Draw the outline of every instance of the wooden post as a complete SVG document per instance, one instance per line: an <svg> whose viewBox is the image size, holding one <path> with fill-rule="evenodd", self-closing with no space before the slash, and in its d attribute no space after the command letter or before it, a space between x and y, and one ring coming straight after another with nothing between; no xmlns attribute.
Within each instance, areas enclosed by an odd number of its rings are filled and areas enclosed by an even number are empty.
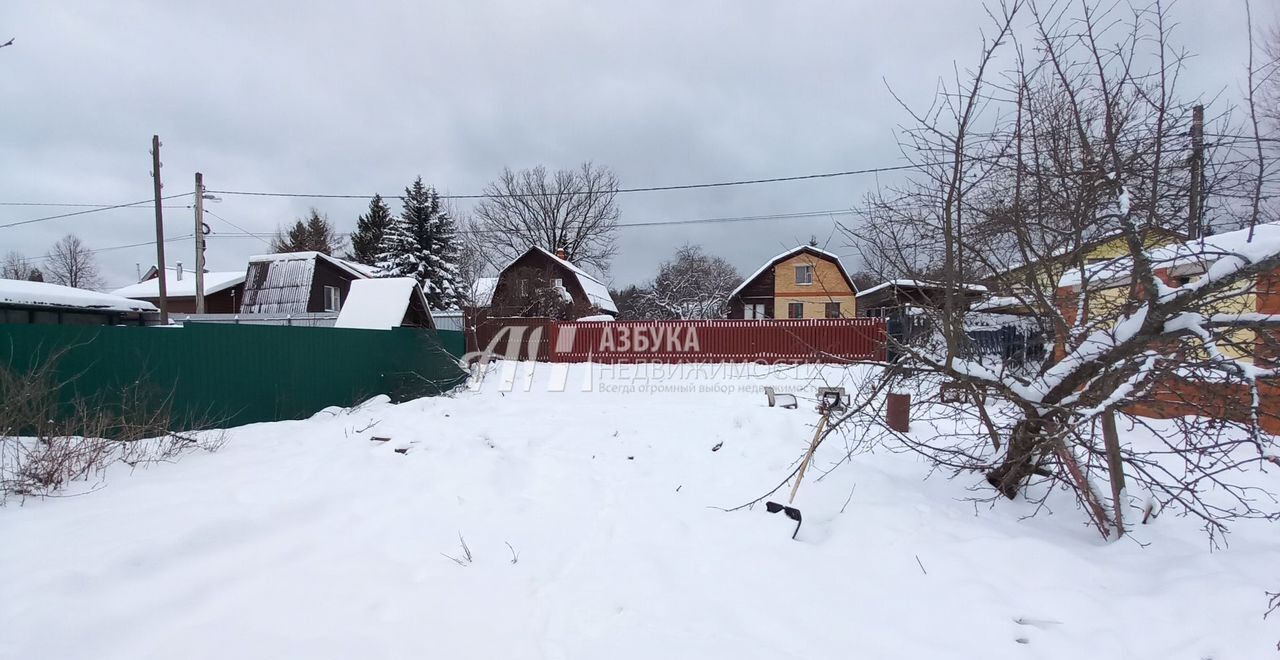
<svg viewBox="0 0 1280 660"><path fill-rule="evenodd" d="M808 465L811 461L817 446L820 441L822 433L832 411L828 410L823 413L812 441L803 459L796 477L796 480L791 490L788 502L789 504L793 503L800 484L803 478Z"/></svg>
<svg viewBox="0 0 1280 660"><path fill-rule="evenodd" d="M1190 190L1188 228L1188 237L1192 239L1200 239L1203 233L1201 200L1204 175L1204 106L1198 104L1193 107L1193 115L1191 129L1192 152L1190 166Z"/></svg>
<svg viewBox="0 0 1280 660"><path fill-rule="evenodd" d="M195 217L194 240L196 253L195 268L195 289L196 293L195 308L195 314L205 314L204 280L205 260L205 243L204 236L203 207L204 187L202 173L196 172L195 177L195 188L194 213Z"/></svg>
<svg viewBox="0 0 1280 660"><path fill-rule="evenodd" d="M161 143L157 134L153 136L151 153L153 164L153 172L156 244L157 254L157 268L159 299L160 321L162 325L167 325L169 321L167 305L166 264L165 260L162 203L162 192L160 150Z"/></svg>

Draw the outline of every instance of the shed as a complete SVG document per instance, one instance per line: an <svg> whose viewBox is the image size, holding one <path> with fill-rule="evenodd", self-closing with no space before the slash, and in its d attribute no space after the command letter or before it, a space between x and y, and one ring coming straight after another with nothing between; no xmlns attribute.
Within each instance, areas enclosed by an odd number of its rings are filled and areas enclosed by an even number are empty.
<svg viewBox="0 0 1280 660"><path fill-rule="evenodd" d="M436 328L423 292L416 279L403 277L356 280L351 282L347 299L334 326L338 328L383 329L406 326L411 327Z"/></svg>
<svg viewBox="0 0 1280 660"><path fill-rule="evenodd" d="M15 323L89 325L142 324L142 314L159 311L151 303L119 296L43 282L0 279L0 323Z"/></svg>
<svg viewBox="0 0 1280 660"><path fill-rule="evenodd" d="M857 311L859 316L884 317L894 316L907 307L920 307L937 308L943 304L950 286L944 283L923 280L905 279L888 281L866 289L857 294ZM986 296L988 290L985 286L973 284L958 284L953 287L960 295L961 304L967 309L973 303Z"/></svg>

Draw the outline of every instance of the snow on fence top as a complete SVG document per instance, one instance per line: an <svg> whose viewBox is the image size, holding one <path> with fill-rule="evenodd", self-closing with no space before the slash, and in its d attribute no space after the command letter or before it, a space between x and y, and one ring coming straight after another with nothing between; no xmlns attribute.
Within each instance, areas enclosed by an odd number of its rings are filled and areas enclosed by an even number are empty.
<svg viewBox="0 0 1280 660"><path fill-rule="evenodd" d="M158 309L151 303L119 296L49 283L18 280L0 279L0 304L51 307L57 308L88 309L119 312L150 312Z"/></svg>
<svg viewBox="0 0 1280 660"><path fill-rule="evenodd" d="M245 271L235 271L231 272L205 272L204 277L204 294L210 295L243 283L247 277ZM159 277L116 289L111 294L131 298L159 298ZM166 297L192 297L196 295L195 284L195 277L194 273L188 278L177 280L172 277L166 277Z"/></svg>
<svg viewBox="0 0 1280 660"><path fill-rule="evenodd" d="M413 295L419 297L423 309L428 309L425 299L414 278L398 277L394 278L362 279L352 281L347 298L333 327L340 328L375 329L388 330L401 325Z"/></svg>
<svg viewBox="0 0 1280 660"><path fill-rule="evenodd" d="M1213 264L1225 257L1232 256L1241 257L1252 263L1280 252L1280 222L1255 225L1252 231L1252 239L1247 228L1172 245L1150 249L1147 253L1153 269L1184 267L1204 273ZM1100 286L1123 286L1129 283L1133 268L1132 257L1127 256L1067 271L1058 282L1058 287L1079 288L1085 279Z"/></svg>

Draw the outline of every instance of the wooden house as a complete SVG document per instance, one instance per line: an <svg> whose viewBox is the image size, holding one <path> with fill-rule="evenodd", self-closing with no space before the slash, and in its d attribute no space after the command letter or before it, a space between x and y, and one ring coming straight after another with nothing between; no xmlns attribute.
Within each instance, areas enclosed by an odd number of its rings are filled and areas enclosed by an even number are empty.
<svg viewBox="0 0 1280 660"><path fill-rule="evenodd" d="M353 281L370 278L374 273L369 267L315 252L296 252L253 256L249 259L240 314L285 314L315 312L340 312Z"/></svg>
<svg viewBox="0 0 1280 660"><path fill-rule="evenodd" d="M761 319L784 318L791 319L848 318L856 315L856 288L837 255L810 245L804 245L789 250L772 258L745 280L730 294L728 319Z"/></svg>
<svg viewBox="0 0 1280 660"><path fill-rule="evenodd" d="M602 315L617 316L618 310L606 284L565 259L562 252L558 255L535 246L513 261L502 270L493 286L488 312L489 316L546 317L570 320L587 316Z"/></svg>
<svg viewBox="0 0 1280 660"><path fill-rule="evenodd" d="M120 296L42 282L0 279L0 323L84 325L143 325L143 314L159 311L149 302L124 298Z"/></svg>
<svg viewBox="0 0 1280 660"><path fill-rule="evenodd" d="M245 271L204 272L205 313L214 314L220 313L227 314L236 313L242 300L246 275ZM196 312L196 279L194 273L184 273L179 269L175 274L166 274L166 305L169 312L192 314ZM153 266L138 283L114 290L112 294L128 298L147 301L159 306L159 270Z"/></svg>

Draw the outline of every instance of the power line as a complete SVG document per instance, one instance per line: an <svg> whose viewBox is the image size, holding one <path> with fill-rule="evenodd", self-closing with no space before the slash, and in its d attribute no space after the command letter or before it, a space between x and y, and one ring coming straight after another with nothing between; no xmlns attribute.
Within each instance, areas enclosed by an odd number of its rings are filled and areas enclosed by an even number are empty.
<svg viewBox="0 0 1280 660"><path fill-rule="evenodd" d="M781 219L800 219L854 214L858 211L850 209L825 210L744 216L704 218L617 223L615 227L622 228L698 224L708 224L742 222ZM241 230L241 234L229 233L215 233L210 236L218 238L256 238L266 243L262 238L275 235L267 232L252 232L228 222L234 227ZM459 228L457 234L501 233L506 230ZM337 235L348 236L353 232L342 232Z"/></svg>
<svg viewBox="0 0 1280 660"><path fill-rule="evenodd" d="M155 244L155 240L143 241L143 242L99 248L87 250L88 253L92 254L146 246L150 246ZM42 255L44 256L29 257L19 260L23 263L41 262L50 259L52 255ZM193 233L164 239L168 243L194 238Z"/></svg>
<svg viewBox="0 0 1280 660"><path fill-rule="evenodd" d="M897 171L918 168L920 165L900 165L791 176L692 184L622 188L606 191L567 191L560 194L571 195L579 195L609 193L618 194L698 189L797 181ZM209 190L211 194L299 198L351 199L372 199L374 194L341 194L219 190ZM440 199L471 199L541 197L544 193L506 193L493 195L485 194L438 195ZM394 198L403 198L400 196L390 196Z"/></svg>
<svg viewBox="0 0 1280 660"><path fill-rule="evenodd" d="M249 231L230 221L209 209L205 207L204 212L222 221L243 232L247 235L254 235L254 233ZM255 237L262 241L266 245L271 246L270 242L255 235Z"/></svg>
<svg viewBox="0 0 1280 660"><path fill-rule="evenodd" d="M113 205L104 204L84 203L48 202L13 202L0 202L0 206L31 207L57 207L80 208L101 208ZM165 205L164 208L190 208L190 205ZM149 203L154 200L148 200Z"/></svg>
<svg viewBox="0 0 1280 660"><path fill-rule="evenodd" d="M0 225L0 229L8 228L51 220L83 215L121 208L135 207L144 204L153 204L155 199L145 199L135 202L102 206L79 211L56 215L42 217ZM164 200L190 195L192 193L181 193L160 198Z"/></svg>

